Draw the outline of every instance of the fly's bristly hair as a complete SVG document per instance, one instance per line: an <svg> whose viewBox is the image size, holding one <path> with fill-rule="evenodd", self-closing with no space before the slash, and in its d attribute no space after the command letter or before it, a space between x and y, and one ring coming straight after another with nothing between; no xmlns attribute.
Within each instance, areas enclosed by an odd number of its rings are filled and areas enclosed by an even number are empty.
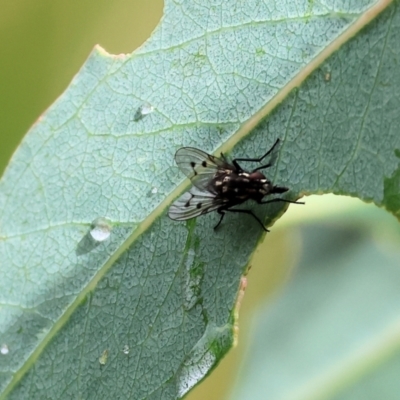
<svg viewBox="0 0 400 400"><path fill-rule="evenodd" d="M270 200L263 200L264 197L273 194L280 194L290 190L286 187L274 186L266 176L260 171L273 165L277 157L280 140L278 138L269 151L260 158L236 158L229 162L222 153L220 158L191 147L185 147L178 149L175 155L175 160L180 170L190 179L194 186L174 202L171 206L168 214L171 219L180 221L190 219L216 210L221 216L214 230L219 226L226 212L246 213L254 217L264 230L269 232L258 217L251 210L232 208L249 200L253 200L260 204L276 202L283 202L301 204L305 203L278 198L274 198ZM239 162L261 162L267 158L267 163L260 166L249 172L240 167Z"/></svg>

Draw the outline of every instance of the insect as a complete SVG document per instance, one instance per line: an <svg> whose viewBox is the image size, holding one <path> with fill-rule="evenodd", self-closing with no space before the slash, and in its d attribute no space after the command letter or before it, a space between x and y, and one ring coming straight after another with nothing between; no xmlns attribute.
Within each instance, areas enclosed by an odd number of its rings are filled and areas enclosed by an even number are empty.
<svg viewBox="0 0 400 400"><path fill-rule="evenodd" d="M251 215L262 227L265 231L269 231L255 214L250 209L232 208L249 200L253 200L259 204L264 204L276 202L282 202L300 204L304 202L293 201L280 198L275 198L268 200L264 200L264 196L286 193L290 188L273 185L261 171L272 166L276 158L280 141L278 138L269 151L260 158L234 158L230 164L222 152L219 158L192 147L185 147L178 149L175 155L175 161L180 169L192 182L194 186L171 205L168 215L173 220L182 221L206 214L212 211L216 211L220 214L220 218L214 229L218 228L227 212L243 213ZM238 162L261 162L270 155L269 162L256 168L250 172L243 169Z"/></svg>

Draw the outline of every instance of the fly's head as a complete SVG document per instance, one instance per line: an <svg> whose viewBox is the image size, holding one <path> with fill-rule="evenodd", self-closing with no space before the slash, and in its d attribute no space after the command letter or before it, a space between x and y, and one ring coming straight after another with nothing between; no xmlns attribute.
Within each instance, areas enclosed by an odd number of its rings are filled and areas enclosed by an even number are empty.
<svg viewBox="0 0 400 400"><path fill-rule="evenodd" d="M273 187L270 181L259 171L254 171L248 174L248 176L253 185L257 187L257 190L260 196L260 199L265 196L271 193L271 191Z"/></svg>

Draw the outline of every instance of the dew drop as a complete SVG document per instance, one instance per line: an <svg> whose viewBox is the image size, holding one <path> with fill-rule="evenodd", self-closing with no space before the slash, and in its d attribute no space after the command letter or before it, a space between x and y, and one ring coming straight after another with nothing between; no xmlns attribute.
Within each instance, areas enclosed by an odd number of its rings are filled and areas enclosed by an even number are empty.
<svg viewBox="0 0 400 400"><path fill-rule="evenodd" d="M102 242L106 240L110 237L111 232L111 228L110 221L105 218L100 217L94 220L91 225L90 234L93 239L97 242Z"/></svg>
<svg viewBox="0 0 400 400"><path fill-rule="evenodd" d="M324 81L328 83L329 82L331 81L332 74L331 76L332 71L331 66L329 64L325 64L322 68L322 72Z"/></svg>
<svg viewBox="0 0 400 400"><path fill-rule="evenodd" d="M2 344L0 348L0 354L5 355L7 355L9 352L9 348L7 344Z"/></svg>
<svg viewBox="0 0 400 400"><path fill-rule="evenodd" d="M146 194L147 197L151 197L158 193L158 188L156 187L152 187Z"/></svg>
<svg viewBox="0 0 400 400"><path fill-rule="evenodd" d="M100 365L105 365L107 363L108 355L108 349L105 349L99 358L99 361Z"/></svg>
<svg viewBox="0 0 400 400"><path fill-rule="evenodd" d="M329 82L331 79L331 74L330 72L326 72L324 76L324 80L327 82Z"/></svg>
<svg viewBox="0 0 400 400"><path fill-rule="evenodd" d="M130 353L130 349L128 345L126 345L122 348L124 349L122 350L124 354L128 355Z"/></svg>
<svg viewBox="0 0 400 400"><path fill-rule="evenodd" d="M135 121L138 121L147 115L153 112L154 111L154 107L149 103L146 102L139 107L136 112L134 118Z"/></svg>
<svg viewBox="0 0 400 400"><path fill-rule="evenodd" d="M86 254L92 251L102 243L110 237L112 229L112 225L111 221L104 217L98 217L91 223L88 230L78 243L75 251L78 256Z"/></svg>

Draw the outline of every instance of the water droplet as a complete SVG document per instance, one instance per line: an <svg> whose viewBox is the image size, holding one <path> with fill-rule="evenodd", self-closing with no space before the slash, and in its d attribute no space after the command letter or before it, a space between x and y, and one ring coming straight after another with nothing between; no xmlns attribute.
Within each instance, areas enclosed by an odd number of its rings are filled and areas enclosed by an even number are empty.
<svg viewBox="0 0 400 400"><path fill-rule="evenodd" d="M324 80L327 82L329 82L331 79L331 74L330 72L326 72L324 76Z"/></svg>
<svg viewBox="0 0 400 400"><path fill-rule="evenodd" d="M7 344L2 344L0 348L0 354L5 355L7 355L9 352L9 348Z"/></svg>
<svg viewBox="0 0 400 400"><path fill-rule="evenodd" d="M102 242L106 240L110 237L112 227L111 229L110 221L105 218L101 217L99 217L92 222L90 232L91 237L97 242Z"/></svg>
<svg viewBox="0 0 400 400"><path fill-rule="evenodd" d="M109 352L108 349L105 349L99 358L99 361L100 365L105 365L107 361Z"/></svg>
<svg viewBox="0 0 400 400"><path fill-rule="evenodd" d="M332 69L328 62L327 64L322 65L321 69L323 76L325 82L330 82L331 80L331 75Z"/></svg>
<svg viewBox="0 0 400 400"><path fill-rule="evenodd" d="M150 104L146 102L138 108L135 114L134 119L135 121L139 121L141 119L145 116L153 112L154 111L154 107Z"/></svg>
<svg viewBox="0 0 400 400"><path fill-rule="evenodd" d="M91 224L89 229L86 233L81 239L78 243L75 251L78 256L86 254L92 251L102 243L106 241L110 237L113 227L111 221L104 217L97 217Z"/></svg>
<svg viewBox="0 0 400 400"><path fill-rule="evenodd" d="M147 197L151 197L156 194L158 193L158 188L156 187L152 187L146 194Z"/></svg>
<svg viewBox="0 0 400 400"><path fill-rule="evenodd" d="M124 349L122 350L124 354L128 355L130 353L130 349L128 345L126 345L122 348Z"/></svg>

